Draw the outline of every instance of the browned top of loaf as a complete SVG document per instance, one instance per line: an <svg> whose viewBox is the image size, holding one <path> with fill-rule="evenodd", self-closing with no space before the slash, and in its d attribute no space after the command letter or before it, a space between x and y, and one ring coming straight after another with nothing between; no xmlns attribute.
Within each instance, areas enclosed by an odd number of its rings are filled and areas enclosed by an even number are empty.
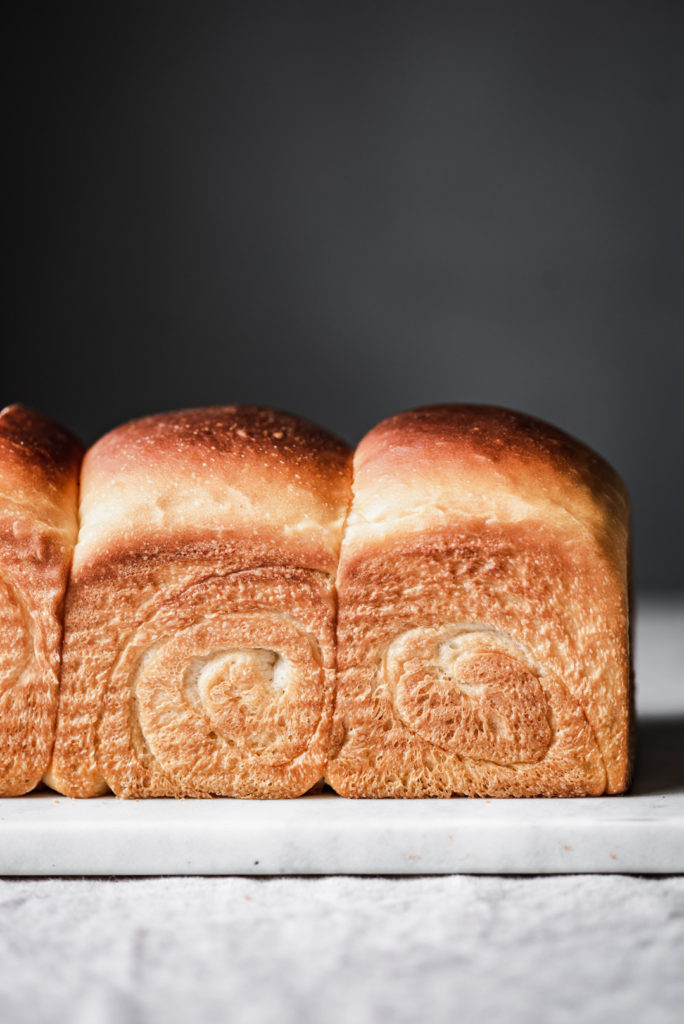
<svg viewBox="0 0 684 1024"><path fill-rule="evenodd" d="M453 516L513 520L542 517L555 526L571 517L601 535L617 526L624 532L628 517L628 498L623 482L609 464L589 447L557 428L531 416L498 407L479 405L440 405L404 412L378 424L362 440L355 455L354 500L348 531L349 542L371 540L389 531L422 529L447 523Z"/></svg>
<svg viewBox="0 0 684 1024"><path fill-rule="evenodd" d="M250 405L231 405L153 415L120 426L100 439L88 452L83 464L81 499L81 526L76 565L119 547L130 552L152 542L168 546L208 536L269 534L275 543L302 542L310 546L314 562L324 550L323 563L336 556L348 502L352 453L342 441L320 427L288 413Z"/></svg>
<svg viewBox="0 0 684 1024"><path fill-rule="evenodd" d="M318 474L325 473L327 466L335 474L348 461L349 449L345 443L318 425L286 412L252 405L228 405L193 409L151 415L121 425L100 438L88 453L88 463L109 461L119 471L129 470L141 464L147 469L152 462L162 461L166 468L175 463L186 469L189 463L206 464L208 459L224 469L229 461L239 465L246 459L261 465L272 460Z"/></svg>
<svg viewBox="0 0 684 1024"><path fill-rule="evenodd" d="M37 413L18 404L4 407L0 412L0 469L1 473L21 472L22 467L26 467L33 473L41 473L47 481L59 484L65 476L70 476L79 465L83 452L80 442L62 427Z"/></svg>
<svg viewBox="0 0 684 1024"><path fill-rule="evenodd" d="M36 518L61 529L75 532L78 471L83 451L79 442L61 426L26 408L15 404L0 410L0 509L12 516L19 507Z"/></svg>
<svg viewBox="0 0 684 1024"><path fill-rule="evenodd" d="M445 404L423 407L398 414L381 422L364 437L359 446L359 455L372 458L374 453L396 450L396 446L410 447L415 454L421 449L433 459L443 454L450 458L465 457L468 453L485 458L495 463L508 459L536 460L572 477L580 477L589 487L596 488L605 483L624 491L624 485L615 471L603 458L586 445L558 428L530 415L495 406L460 404Z"/></svg>

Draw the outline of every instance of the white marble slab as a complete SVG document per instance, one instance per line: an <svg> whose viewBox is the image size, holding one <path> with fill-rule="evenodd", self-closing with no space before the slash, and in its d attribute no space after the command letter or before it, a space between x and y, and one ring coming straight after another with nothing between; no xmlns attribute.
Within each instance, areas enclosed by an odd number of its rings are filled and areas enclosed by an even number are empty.
<svg viewBox="0 0 684 1024"><path fill-rule="evenodd" d="M0 876L238 874L242 875L508 873L684 873L684 605L645 605L638 621L637 667L640 744L635 786L627 796L570 800L491 800L347 801L328 792L291 801L120 801L110 797L87 801L72 801L45 790L24 798L0 800Z"/></svg>
<svg viewBox="0 0 684 1024"><path fill-rule="evenodd" d="M668 794L573 800L514 800L348 801L327 793L294 801L118 801L110 797L84 802L55 797L49 793L3 802L0 817L0 875L71 875L238 874L243 875L296 874L567 873L581 872L684 873L684 790Z"/></svg>

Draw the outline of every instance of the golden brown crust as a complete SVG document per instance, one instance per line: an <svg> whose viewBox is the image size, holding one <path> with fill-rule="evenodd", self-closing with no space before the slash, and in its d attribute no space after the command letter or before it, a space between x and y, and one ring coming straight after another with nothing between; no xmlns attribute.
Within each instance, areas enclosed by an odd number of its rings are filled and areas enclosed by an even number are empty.
<svg viewBox="0 0 684 1024"><path fill-rule="evenodd" d="M175 466L184 471L192 461L203 468L210 464L220 474L236 468L246 459L262 466L280 463L295 471L324 475L329 467L334 478L347 461L350 450L345 443L320 426L287 412L251 405L226 405L157 414L123 424L102 437L91 449L88 459L100 461L116 472L130 473L141 464L146 471L154 461L161 461L165 469Z"/></svg>
<svg viewBox="0 0 684 1024"><path fill-rule="evenodd" d="M496 406L444 404L419 408L398 414L381 422L366 435L359 446L359 456L367 458L370 453L388 457L397 446L409 448L416 454L422 452L432 459L440 456L435 446L445 446L445 453L449 458L464 457L468 454L486 458L492 465L519 458L554 466L558 472L572 479L580 478L591 491L600 496L605 484L626 494L624 485L612 467L599 455L584 444L558 428L529 415Z"/></svg>
<svg viewBox="0 0 684 1024"><path fill-rule="evenodd" d="M293 551L300 557L303 545L310 548L304 562L310 568L335 573L342 525L347 506L351 474L349 447L328 432L290 414L251 406L226 406L157 415L123 425L101 438L85 456L82 475L81 520L76 567L103 557L103 551L136 552L142 544L164 546L168 537L174 546L182 533L224 538L242 530L258 539L263 529L269 532L282 552Z"/></svg>
<svg viewBox="0 0 684 1024"><path fill-rule="evenodd" d="M47 765L52 747L57 699L64 596L77 528L77 500L78 470L82 453L80 444L59 426L16 404L0 411L0 751L0 796L21 795L36 787Z"/></svg>
<svg viewBox="0 0 684 1024"><path fill-rule="evenodd" d="M83 453L81 443L64 428L29 409L17 404L6 407L0 411L0 451L2 455L3 473L26 470L34 481L39 473L42 482L54 482L58 495L66 484L71 483L79 468Z"/></svg>
<svg viewBox="0 0 684 1024"><path fill-rule="evenodd" d="M87 456L82 481L82 523L66 609L62 695L50 784L70 796L90 796L109 786L121 796L205 795L292 796L305 792L322 774L330 727L334 679L334 572L349 495L352 454L333 436L289 415L247 407L223 407L150 418L118 429L99 442Z"/></svg>
<svg viewBox="0 0 684 1024"><path fill-rule="evenodd" d="M620 792L628 786L630 700L627 583L628 506L622 483L603 461L555 429L499 409L456 406L405 414L377 427L361 442L355 458L354 496L339 565L338 690L328 780L337 791L347 796L574 795Z"/></svg>
<svg viewBox="0 0 684 1024"><path fill-rule="evenodd" d="M486 517L492 510L498 518L514 522L529 515L548 515L550 521L562 516L577 521L604 547L610 560L624 559L628 528L629 506L626 488L614 470L596 453L567 434L532 417L490 406L444 405L403 413L375 426L359 444L354 461L354 488L356 497L346 529L347 545L356 539L397 529L405 533L414 526L420 533L433 523L437 528L457 517Z"/></svg>

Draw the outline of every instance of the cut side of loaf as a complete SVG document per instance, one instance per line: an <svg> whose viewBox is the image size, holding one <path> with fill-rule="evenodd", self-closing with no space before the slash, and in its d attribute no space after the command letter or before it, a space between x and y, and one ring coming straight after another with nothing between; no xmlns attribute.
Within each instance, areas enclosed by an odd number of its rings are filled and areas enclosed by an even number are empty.
<svg viewBox="0 0 684 1024"><path fill-rule="evenodd" d="M57 705L63 606L68 574L77 533L78 472L82 454L81 445L59 426L18 404L0 410L0 796L24 795L35 787L46 770L52 749Z"/></svg>
<svg viewBox="0 0 684 1024"><path fill-rule="evenodd" d="M305 793L323 774L331 724L335 665L335 576L343 525L350 498L351 452L343 443L320 428L288 414L252 406L226 406L153 416L121 426L100 440L85 456L81 487L81 525L67 602L60 709L49 785L71 796L91 796L111 789L121 797L186 796L290 797Z"/></svg>
<svg viewBox="0 0 684 1024"><path fill-rule="evenodd" d="M376 426L361 442L354 458L354 498L345 531L338 572L338 688L327 780L338 793L350 797L505 796L576 796L623 792L630 782L631 691L628 581L629 511L626 490L616 473L596 454L561 431L530 417L493 407L451 405L426 408L398 415Z"/></svg>

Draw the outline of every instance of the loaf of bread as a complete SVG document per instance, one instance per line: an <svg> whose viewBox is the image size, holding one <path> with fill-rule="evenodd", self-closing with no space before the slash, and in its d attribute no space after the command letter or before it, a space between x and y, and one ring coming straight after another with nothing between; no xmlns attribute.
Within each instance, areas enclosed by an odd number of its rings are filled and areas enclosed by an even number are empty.
<svg viewBox="0 0 684 1024"><path fill-rule="evenodd" d="M562 432L532 418L497 408L453 405L414 410L378 424L362 441L354 458L354 498L345 531L339 567L338 688L327 780L339 794L356 797L502 796L574 796L622 792L630 782L630 699L628 499L619 477L600 457Z"/></svg>
<svg viewBox="0 0 684 1024"><path fill-rule="evenodd" d="M49 785L68 795L89 796L111 789L120 797L183 796L293 797L304 793L322 777L330 734L335 675L335 577L343 524L350 498L351 454L345 444L318 427L287 414L250 406L231 406L154 416L124 425L102 438L85 456L81 480L80 527L67 603L59 716Z"/></svg>
<svg viewBox="0 0 684 1024"><path fill-rule="evenodd" d="M68 573L77 533L78 471L82 453L81 445L61 428L29 410L15 404L0 411L0 796L21 795L36 787L46 769L52 749L57 702L63 605Z"/></svg>

